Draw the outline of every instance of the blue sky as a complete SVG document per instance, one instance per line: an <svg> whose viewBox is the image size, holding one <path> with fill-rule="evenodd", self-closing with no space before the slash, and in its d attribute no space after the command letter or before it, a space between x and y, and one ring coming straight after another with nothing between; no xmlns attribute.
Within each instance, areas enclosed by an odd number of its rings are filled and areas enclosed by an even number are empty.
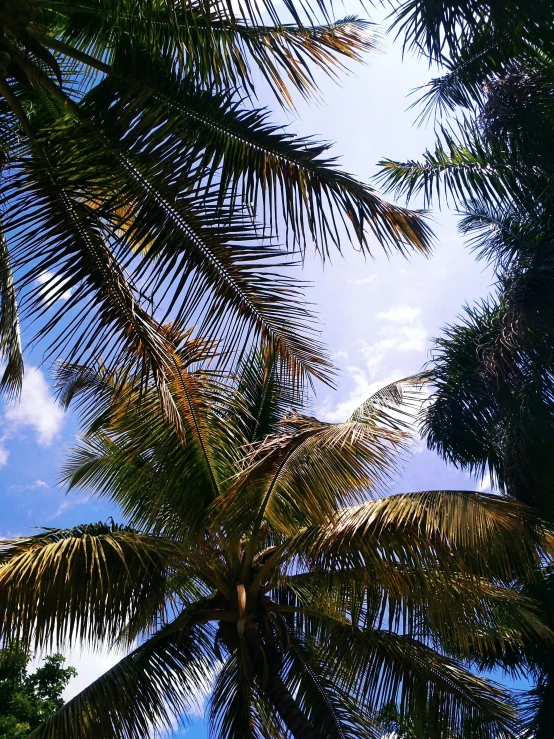
<svg viewBox="0 0 554 739"><path fill-rule="evenodd" d="M463 304L488 294L493 275L465 249L456 231L456 221L453 215L433 213L437 243L432 259L415 256L409 261L396 255L388 259L376 243L373 260L365 259L346 244L343 257L336 255L324 266L308 252L303 277L314 283L308 297L319 306L323 336L341 370L336 392L321 388L314 404L321 418L332 421L344 420L351 410L381 384L417 372L428 359L431 338L440 334L443 324L454 321ZM284 122L291 121L295 131L333 141L345 169L366 181L377 171L376 163L382 158L402 159L415 158L434 142L433 130L413 127L414 111L406 111L408 92L430 79L426 64L408 56L403 64L399 47L386 38L382 51L369 57L366 67L358 67L338 85L322 80L324 102L309 106L300 101L296 117L276 113ZM3 538L32 532L32 526L66 526L104 519L117 511L78 492L68 494L58 483L66 449L77 433L76 420L55 406L46 367L27 371L20 405L0 408L0 534ZM445 465L419 445L393 490L402 491L448 488L487 489L487 481L475 481ZM118 660L114 655L75 653L69 657L80 673L67 690L69 697ZM186 735L197 739L206 735L202 720L196 719ZM42 357L37 353L28 356L31 366L38 366ZM360 12L359 5L344 11Z"/></svg>

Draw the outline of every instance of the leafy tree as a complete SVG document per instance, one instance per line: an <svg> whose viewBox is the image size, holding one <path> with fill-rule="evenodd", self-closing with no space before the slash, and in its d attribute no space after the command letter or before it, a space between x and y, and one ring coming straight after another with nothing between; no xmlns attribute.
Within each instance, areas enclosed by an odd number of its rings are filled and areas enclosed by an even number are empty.
<svg viewBox="0 0 554 739"><path fill-rule="evenodd" d="M1 638L43 647L77 642L126 645L132 651L35 731L33 737L71 737L78 725L81 737L145 737L187 711L202 689L210 693L209 720L216 737L376 738L381 735L374 714L391 700L421 728L426 721L432 739L475 726L474 738L514 737L519 729L515 712L502 689L465 669L477 655L501 656L550 633L536 616L533 603L510 588L515 578L525 579L545 555L546 533L521 504L473 492L445 491L380 496L408 440L407 415L413 413L413 379L390 385L366 401L344 424L328 424L300 412L303 398L284 381L273 356L249 355L235 379L220 377L198 360L205 352L195 341L175 337L181 370L169 387L186 423L186 445L180 444L174 427L162 417L155 387L144 393L142 379L126 372L124 382L105 368L62 367L59 379L63 400L78 403L86 431L68 462L67 480L119 504L128 524L88 524L69 530L47 529L35 536L4 542L0 579Z"/></svg>
<svg viewBox="0 0 554 739"><path fill-rule="evenodd" d="M28 674L27 670L30 660L30 654L16 643L9 648L3 649L0 653L0 738L5 739L13 739L26 736L63 706L62 692L71 678L77 674L73 667L64 667L65 659L60 653L46 657L42 666L36 668L35 672Z"/></svg>
<svg viewBox="0 0 554 739"><path fill-rule="evenodd" d="M44 339L45 355L79 362L102 358L106 364L123 351L135 355L135 367L155 377L161 396L167 399L166 376L172 365L172 348L158 320L168 314L182 326L196 325L199 335L222 338L221 356L228 363L248 341L261 340L279 354L292 375L329 378L329 362L309 330L313 320L302 301L301 286L281 273L293 250L303 254L307 242L323 254L349 238L367 252L372 234L387 249L428 249L430 232L417 215L382 201L373 189L337 168L325 144L299 137L269 122L268 111L253 104L260 85L267 84L283 105L292 106L294 92L309 98L317 89L314 72L337 76L347 61L359 61L374 45L371 25L354 17L332 22L319 2L324 22L316 26L308 5L285 2L280 10L267 0L263 19L252 3L178 2L171 0L81 0L67 4L45 0L12 0L0 9L0 146L2 166L0 244L0 359L4 368L0 388L12 394L19 392L23 370L19 315L34 327L34 340ZM277 246L276 237L291 243L289 250ZM283 23L280 11L295 22Z"/></svg>

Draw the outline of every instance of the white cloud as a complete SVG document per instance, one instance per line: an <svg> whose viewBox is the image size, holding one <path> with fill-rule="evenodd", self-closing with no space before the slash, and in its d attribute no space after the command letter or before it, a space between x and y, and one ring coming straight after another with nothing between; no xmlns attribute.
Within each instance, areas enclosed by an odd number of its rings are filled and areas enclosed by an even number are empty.
<svg viewBox="0 0 554 739"><path fill-rule="evenodd" d="M369 379L363 369L355 366L350 366L347 369L355 385L346 399L334 405L331 405L329 398L323 404L317 416L323 420L332 423L338 423L346 421L356 408L375 392L396 379L398 379L399 375L389 377L375 381Z"/></svg>
<svg viewBox="0 0 554 739"><path fill-rule="evenodd" d="M491 482L490 475L486 474L482 479L478 485L478 489L480 492L491 491Z"/></svg>
<svg viewBox="0 0 554 739"><path fill-rule="evenodd" d="M5 433L4 435L0 437L0 468L6 465L8 460L9 454L9 450L5 447L5 443L7 436Z"/></svg>
<svg viewBox="0 0 554 739"><path fill-rule="evenodd" d="M34 483L25 485L18 484L14 484L9 486L9 490L12 491L35 490L35 489L44 488L48 489L50 486L44 481L37 479Z"/></svg>
<svg viewBox="0 0 554 739"><path fill-rule="evenodd" d="M333 354L331 358L334 360L344 359L348 359L349 356L347 352L343 350L339 350Z"/></svg>
<svg viewBox="0 0 554 739"><path fill-rule="evenodd" d="M408 362L401 355L406 353L423 354L426 348L428 334L420 319L421 309L406 305L400 305L376 314L379 321L378 336L382 337L370 344L360 339L356 342L357 354L364 364L352 364L346 368L353 385L347 398L335 403L327 396L320 409L321 418L330 422L340 422L346 420L352 411L377 390L418 370L422 363L423 357L410 357ZM423 405L430 392L423 387L419 392L420 398L419 402ZM416 452L422 451L425 445L421 443L415 447ZM333 356L337 358L346 353L342 351Z"/></svg>
<svg viewBox="0 0 554 739"><path fill-rule="evenodd" d="M379 312L376 316L380 319L403 324L409 323L410 325L421 313L421 309L401 305L384 312Z"/></svg>
<svg viewBox="0 0 554 739"><path fill-rule="evenodd" d="M376 276L375 274L371 274L363 278L352 279L348 280L348 284L359 285L369 284L369 283L373 282Z"/></svg>
<svg viewBox="0 0 554 739"><path fill-rule="evenodd" d="M377 314L377 318L384 323L378 333L384 337L370 345L366 345L361 341L361 354L368 368L373 371L395 352L425 352L428 333L419 319L422 310L408 306L402 305Z"/></svg>
<svg viewBox="0 0 554 739"><path fill-rule="evenodd" d="M59 290L67 280L62 279L59 275L55 275L47 271L45 271L38 276L37 281L40 285L44 285L43 289L40 291L46 303L53 303L60 299L62 300L66 300L70 298L72 294L71 289L66 290L59 296Z"/></svg>
<svg viewBox="0 0 554 739"><path fill-rule="evenodd" d="M68 498L62 502L58 509L46 520L51 520L55 519L59 517L65 512L74 508L74 507L88 503L91 497L85 497Z"/></svg>
<svg viewBox="0 0 554 739"><path fill-rule="evenodd" d="M26 371L23 382L21 397L18 403L7 406L4 414L5 438L11 436L25 427L29 427L34 430L38 443L44 446L49 446L62 427L64 416L63 412L52 395L42 372L36 368L29 367Z"/></svg>

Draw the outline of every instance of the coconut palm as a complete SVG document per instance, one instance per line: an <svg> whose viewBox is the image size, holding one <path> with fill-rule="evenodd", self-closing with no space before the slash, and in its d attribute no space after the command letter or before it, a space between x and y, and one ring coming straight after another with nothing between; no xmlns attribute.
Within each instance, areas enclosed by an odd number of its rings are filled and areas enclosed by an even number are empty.
<svg viewBox="0 0 554 739"><path fill-rule="evenodd" d="M216 737L379 737L377 712L393 700L401 715L409 714L434 737L445 737L473 726L475 737L513 737L517 731L517 716L502 690L467 670L467 660L478 655L503 655L529 639L548 638L531 602L509 587L515 578L523 579L536 566L548 541L539 525L521 504L481 493L445 491L380 496L405 446L415 380L405 380L387 387L366 401L344 424L328 424L300 412L302 397L283 380L273 356L250 355L234 380L219 377L201 361L207 348L185 336L173 336L181 368L169 386L187 426L185 446L161 413L159 395L127 371L123 381L106 368L62 367L59 379L63 399L78 405L87 429L66 465L66 480L118 504L127 523L88 524L68 530L47 529L33 536L4 542L0 572L0 638L43 649L76 643L107 644L132 650L34 733L33 737L144 737L186 714L196 699L208 694L210 728Z"/></svg>
<svg viewBox="0 0 554 739"><path fill-rule="evenodd" d="M279 352L293 374L328 378L328 362L308 328L314 319L301 303L300 286L281 275L292 251L314 244L323 256L349 238L368 252L372 234L387 249L428 249L430 234L417 215L383 202L374 190L337 168L325 144L297 136L269 122L268 111L254 104L261 85L269 86L283 105L293 105L293 92L309 97L318 89L314 76L318 71L336 77L347 61L359 61L375 44L371 25L354 17L330 22L321 3L323 25L304 15L304 23L289 1L281 9L294 23L283 23L268 1L262 17L250 4L156 1L92 0L64 3L48 0L8 0L0 10L0 145L2 160L0 251L0 360L4 366L0 387L12 395L20 390L23 367L19 320L21 314L48 356L79 362L101 356L106 364L124 350L139 357L143 375L154 374L163 395L172 352L159 322L166 315L186 326L196 324L199 334L222 337L234 352L256 338ZM275 239L290 243L288 249L279 248Z"/></svg>

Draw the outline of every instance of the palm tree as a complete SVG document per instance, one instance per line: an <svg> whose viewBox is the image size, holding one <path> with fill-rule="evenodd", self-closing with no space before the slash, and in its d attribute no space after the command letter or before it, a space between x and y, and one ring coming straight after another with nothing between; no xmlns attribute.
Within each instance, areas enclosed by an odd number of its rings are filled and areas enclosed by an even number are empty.
<svg viewBox="0 0 554 739"><path fill-rule="evenodd" d="M0 245L0 360L4 366L0 389L17 395L24 369L18 317L26 319L36 341L46 338L45 355L79 362L102 357L106 364L123 351L138 356L143 375L153 374L163 395L173 351L159 323L167 314L184 326L195 325L199 334L220 337L234 353L250 341L261 340L280 354L293 375L329 378L329 362L308 328L314 320L302 303L301 286L283 275L282 266L311 242L325 257L331 247L351 238L368 253L372 234L386 249L429 248L429 231L416 214L383 202L373 189L338 169L326 153L329 145L296 136L270 123L267 111L253 105L259 86L266 82L283 105L292 105L294 91L309 98L317 89L314 72L337 76L348 60L358 61L375 46L371 24L352 17L331 23L321 2L324 24L301 19L290 1L282 6L295 23L283 23L269 1L265 4L264 21L250 3L195 2L95 0L61 3L54 0L10 0L0 8L0 143L2 162ZM285 237L290 249L278 248L275 239Z"/></svg>
<svg viewBox="0 0 554 739"><path fill-rule="evenodd" d="M65 706L32 737L146 737L157 727L168 727L204 693L210 693L209 714L213 734L219 737L378 738L377 712L394 700L401 715L411 714L419 728L425 720L431 737L442 737L475 726L474 737L514 737L518 731L515 712L501 689L469 672L463 664L477 655L502 655L549 633L535 614L533 603L509 587L515 578L524 579L544 555L545 532L521 504L478 493L445 491L379 496L407 443L407 414L412 413L414 378L388 386L366 401L344 424L328 424L298 411L303 398L283 380L273 356L250 355L233 381L217 376L201 362L206 347L185 336L174 337L181 369L169 386L186 424L187 444L180 444L174 427L164 419L154 387L144 393L143 379L126 372L124 382L104 367L94 371L75 366L62 366L59 379L63 401L77 403L87 428L65 469L66 480L118 504L128 524L88 524L68 530L46 529L37 535L4 542L0 572L0 638L43 649L80 642L117 645L132 651Z"/></svg>
<svg viewBox="0 0 554 739"><path fill-rule="evenodd" d="M428 204L433 197L444 195L462 215L459 228L479 257L492 263L498 280L492 297L466 309L457 325L447 326L442 337L436 340L427 378L435 387L423 417L423 430L429 446L454 465L478 475L488 474L495 488L535 508L546 522L554 521L553 457L554 443L554 350L552 284L554 277L554 223L553 178L554 108L551 101L554 81L554 54L548 45L543 50L536 46L533 54L520 48L515 56L504 56L504 69L497 73L488 56L482 55L479 63L490 68L478 72L473 60L430 88L424 115L430 114L434 102L445 107L456 102L471 109L476 118L464 120L456 135L443 129L435 151L426 153L422 161L384 162L383 176L393 189L410 197L422 192ZM519 668L536 683L525 702L522 736L547 739L554 730L551 710L554 680L554 655L551 645L532 640L514 654L505 666ZM549 566L540 567L530 588L548 622L552 604L552 575ZM519 44L516 32L508 43Z"/></svg>
<svg viewBox="0 0 554 739"><path fill-rule="evenodd" d="M554 55L554 11L551 4L544 0L484 0L444 0L440 3L433 0L397 0L393 5L391 30L403 39L404 48L426 56L444 72L422 88L425 107L421 114L423 120L435 113L443 114L461 107L473 113L482 101L489 85L510 77L518 66L539 66Z"/></svg>

